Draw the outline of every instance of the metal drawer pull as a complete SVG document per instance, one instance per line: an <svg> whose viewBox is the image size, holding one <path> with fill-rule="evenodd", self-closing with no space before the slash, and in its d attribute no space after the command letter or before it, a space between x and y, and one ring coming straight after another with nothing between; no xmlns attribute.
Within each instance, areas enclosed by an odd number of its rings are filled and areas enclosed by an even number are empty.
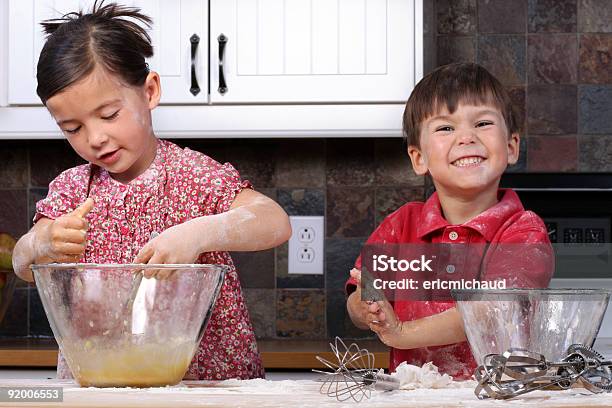
<svg viewBox="0 0 612 408"><path fill-rule="evenodd" d="M226 93L228 89L226 84L223 67L224 65L224 61L225 47L228 40L224 34L220 34L218 37L219 49L219 83L218 92L222 95Z"/></svg>
<svg viewBox="0 0 612 408"><path fill-rule="evenodd" d="M196 34L194 34L190 37L191 47L191 83L190 92L195 96L200 92L200 88L197 80L196 73L196 66L195 68L196 60L196 55L198 46L200 41L200 37Z"/></svg>

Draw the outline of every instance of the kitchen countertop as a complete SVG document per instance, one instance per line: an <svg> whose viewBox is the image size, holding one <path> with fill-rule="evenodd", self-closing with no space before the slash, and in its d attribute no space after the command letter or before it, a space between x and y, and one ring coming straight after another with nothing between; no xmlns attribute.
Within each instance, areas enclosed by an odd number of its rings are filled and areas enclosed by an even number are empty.
<svg viewBox="0 0 612 408"><path fill-rule="evenodd" d="M186 381L174 387L140 389L124 388L79 388L74 382L65 380L0 380L0 387L63 387L63 403L38 403L18 402L19 407L149 407L153 408L172 407L282 407L346 407L350 402L340 402L319 392L320 383L313 381L279 381L253 380L245 381L233 380L218 382L194 381ZM532 406L536 405L540 408L563 407L612 407L612 394L592 394L583 389L574 389L563 391L539 391L527 394L508 401L478 400L473 393L473 387L462 388L401 390L391 392L373 391L371 399L361 402L370 408L428 407L469 407ZM0 407L17 406L16 402L0 403Z"/></svg>
<svg viewBox="0 0 612 408"><path fill-rule="evenodd" d="M319 392L321 383L311 380L289 380L275 381L257 380L243 381L233 380L217 382L209 381L184 381L179 386L147 389L121 388L102 389L98 388L81 388L71 380L41 379L0 379L0 387L62 387L64 398L62 403L0 402L0 407L16 406L25 407L146 407L158 408L167 407L254 407L258 408L295 406L304 407L342 407L355 402L340 402ZM464 407L537 406L541 408L562 407L566 408L599 407L612 407L612 394L594 394L580 388L563 391L537 391L508 401L478 400L473 393L473 384L464 383L462 388L402 390L391 392L374 391L371 399L363 402L368 408L407 407ZM7 355L25 353L32 355L50 353L51 357L56 358L57 348L53 339L40 340L0 340L0 364L11 359L3 360ZM286 353L291 356L316 352L316 348L329 347L326 342L284 341L259 341L263 357L269 353ZM612 338L599 338L594 347L607 357L612 356ZM374 342L369 347L383 347L380 343ZM359 341L361 346L368 342Z"/></svg>
<svg viewBox="0 0 612 408"><path fill-rule="evenodd" d="M308 369L325 367L314 357L318 355L330 359L332 355L328 341L288 340L259 340L258 345L265 369ZM58 347L54 339L0 339L0 367L56 367ZM356 342L360 347L365 348L374 353L377 368L389 368L389 356L388 347L376 340L360 340Z"/></svg>

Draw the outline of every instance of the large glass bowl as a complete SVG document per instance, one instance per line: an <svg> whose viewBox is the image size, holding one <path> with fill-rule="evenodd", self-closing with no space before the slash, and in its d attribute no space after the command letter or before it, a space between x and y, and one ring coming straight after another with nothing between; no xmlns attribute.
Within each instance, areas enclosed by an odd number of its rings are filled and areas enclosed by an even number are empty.
<svg viewBox="0 0 612 408"><path fill-rule="evenodd" d="M36 285L52 330L60 348L76 380L81 386L114 387L130 386L143 387L174 385L181 381L203 335L225 275L225 266L215 265L60 264L32 265ZM146 270L173 271L167 279L142 278L141 271Z"/></svg>
<svg viewBox="0 0 612 408"><path fill-rule="evenodd" d="M1 323L12 301L13 296L18 280L15 274L12 270L8 270L0 269L0 321Z"/></svg>
<svg viewBox="0 0 612 408"><path fill-rule="evenodd" d="M522 348L543 355L550 360L556 361L566 356L565 352L570 345L576 343L592 346L599 330L610 298L610 291L595 289L504 289L502 290L452 290L452 295L457 302L457 307L462 317L467 338L474 356L479 365L483 364L484 357L488 354L501 354L510 348Z"/></svg>

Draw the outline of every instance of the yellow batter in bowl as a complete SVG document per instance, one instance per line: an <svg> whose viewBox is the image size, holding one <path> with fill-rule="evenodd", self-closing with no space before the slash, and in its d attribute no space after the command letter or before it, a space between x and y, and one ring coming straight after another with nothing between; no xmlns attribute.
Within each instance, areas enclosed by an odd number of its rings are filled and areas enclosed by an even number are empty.
<svg viewBox="0 0 612 408"><path fill-rule="evenodd" d="M111 349L100 345L104 344L103 339L92 338L80 344L63 345L70 350L65 354L73 359L71 366L75 368L73 373L76 380L82 387L148 387L174 385L180 382L189 366L194 349L193 341L177 338L163 344L148 343L142 344L125 344L122 348L115 347Z"/></svg>

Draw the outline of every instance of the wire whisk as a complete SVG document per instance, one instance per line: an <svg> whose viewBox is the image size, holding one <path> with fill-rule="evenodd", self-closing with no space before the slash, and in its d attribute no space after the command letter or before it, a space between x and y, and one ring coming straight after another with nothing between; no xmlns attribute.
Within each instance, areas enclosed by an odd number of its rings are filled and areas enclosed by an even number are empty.
<svg viewBox="0 0 612 408"><path fill-rule="evenodd" d="M552 386L564 389L570 388L573 384L577 383L593 393L612 392L612 361L604 359L601 354L589 347L579 344L573 344L567 349L565 358L556 362L547 361L543 355L519 348L512 348L502 354L490 354L485 356L484 364L478 367L474 375L478 383L474 392L479 399L493 398L498 399L509 399L529 392L548 388Z"/></svg>
<svg viewBox="0 0 612 408"><path fill-rule="evenodd" d="M353 342L348 346L337 336L334 343L330 343L330 347L337 361L330 361L320 356L316 356L317 360L333 371L325 371L313 369L313 371L324 375L320 389L321 393L334 397L341 402L350 399L359 402L365 398L370 398L372 390L395 390L399 388L399 380L389 375L383 373L383 370L374 368L375 360L374 355L366 349L361 348Z"/></svg>

